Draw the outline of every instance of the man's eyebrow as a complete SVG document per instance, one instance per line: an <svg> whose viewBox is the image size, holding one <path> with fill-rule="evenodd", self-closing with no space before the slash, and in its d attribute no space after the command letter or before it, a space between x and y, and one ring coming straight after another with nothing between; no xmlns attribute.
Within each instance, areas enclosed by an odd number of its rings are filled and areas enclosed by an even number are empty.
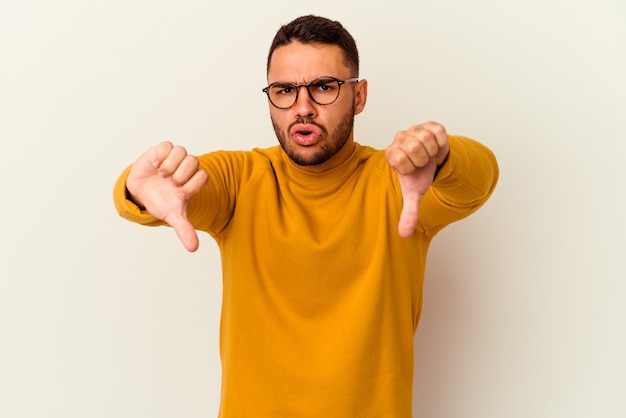
<svg viewBox="0 0 626 418"><path fill-rule="evenodd" d="M289 86L296 85L297 83L286 81L277 81L269 84L271 85L269 86Z"/></svg>

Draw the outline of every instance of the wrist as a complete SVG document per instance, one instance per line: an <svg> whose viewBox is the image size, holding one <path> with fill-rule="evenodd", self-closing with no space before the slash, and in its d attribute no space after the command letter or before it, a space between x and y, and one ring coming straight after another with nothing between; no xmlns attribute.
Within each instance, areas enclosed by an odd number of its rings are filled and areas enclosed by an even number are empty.
<svg viewBox="0 0 626 418"><path fill-rule="evenodd" d="M126 199L135 205L141 210L146 210L145 206L137 199L132 195L128 189L127 187L126 189Z"/></svg>

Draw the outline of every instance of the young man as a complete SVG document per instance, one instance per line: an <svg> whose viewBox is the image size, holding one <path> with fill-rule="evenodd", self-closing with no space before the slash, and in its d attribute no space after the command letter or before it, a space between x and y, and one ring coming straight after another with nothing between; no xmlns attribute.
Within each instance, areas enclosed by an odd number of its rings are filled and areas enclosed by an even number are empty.
<svg viewBox="0 0 626 418"><path fill-rule="evenodd" d="M410 417L412 407L413 339L422 307L422 285L428 247L434 235L448 224L468 216L486 201L495 187L499 170L492 152L469 138L448 136L442 124L429 122L398 133L385 152L360 145L353 138L353 118L365 108L368 82L358 79L359 61L355 41L340 23L313 16L304 16L280 28L271 47L267 67L268 87L263 90L268 95L271 118L280 146L249 151L215 152L198 157L188 155L184 148L165 142L150 149L120 176L115 188L115 203L121 216L144 225L171 225L187 249L194 252L198 245L196 230L208 232L219 244L223 267L223 292L221 348L223 371L220 417L294 417Z"/></svg>

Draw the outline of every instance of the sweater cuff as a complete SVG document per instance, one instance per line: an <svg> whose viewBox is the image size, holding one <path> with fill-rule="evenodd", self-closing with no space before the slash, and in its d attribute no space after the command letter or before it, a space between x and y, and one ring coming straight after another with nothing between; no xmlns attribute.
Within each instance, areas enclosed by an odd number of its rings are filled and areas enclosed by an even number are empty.
<svg viewBox="0 0 626 418"><path fill-rule="evenodd" d="M164 222L153 216L144 208L139 207L137 204L130 199L129 193L126 187L126 180L132 166L128 166L121 174L115 184L113 194L116 209L119 215L130 221L145 225L162 225Z"/></svg>

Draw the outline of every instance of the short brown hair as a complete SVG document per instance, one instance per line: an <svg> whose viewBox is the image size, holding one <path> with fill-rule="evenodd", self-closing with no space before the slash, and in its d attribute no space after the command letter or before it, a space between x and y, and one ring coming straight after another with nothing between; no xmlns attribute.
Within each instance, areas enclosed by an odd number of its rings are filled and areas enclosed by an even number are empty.
<svg viewBox="0 0 626 418"><path fill-rule="evenodd" d="M359 56L355 40L352 36L343 26L340 22L317 16L309 15L299 17L291 22L281 27L276 34L271 45L267 60L267 72L269 72L271 59L276 48L288 45L294 41L298 41L305 44L315 43L339 46L344 53L345 63L355 73L354 76L358 76L359 72Z"/></svg>

